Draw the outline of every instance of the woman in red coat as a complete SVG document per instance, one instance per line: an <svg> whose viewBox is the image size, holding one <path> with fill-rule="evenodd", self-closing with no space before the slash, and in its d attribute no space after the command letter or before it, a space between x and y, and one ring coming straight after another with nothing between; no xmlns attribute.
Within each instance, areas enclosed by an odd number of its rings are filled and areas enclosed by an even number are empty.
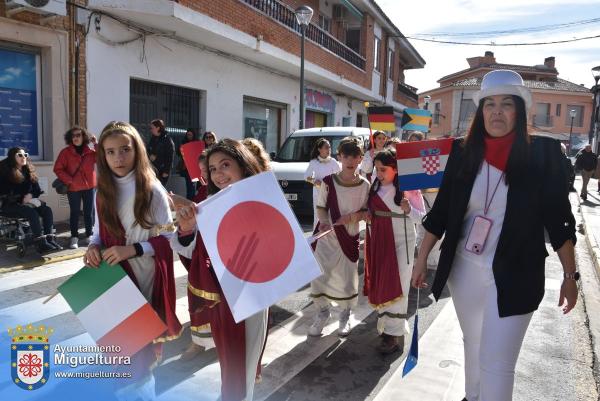
<svg viewBox="0 0 600 401"><path fill-rule="evenodd" d="M70 226L71 236L69 248L74 249L78 248L78 224L82 200L83 202L83 213L85 229L85 237L88 242L93 230L94 202L94 189L96 185L96 174L95 170L96 156L95 147L89 147L90 140L95 145L96 140L94 136L89 134L85 128L74 126L65 133L64 138L67 145L60 153L54 165L54 172L59 179L69 187L67 195L70 208Z"/></svg>

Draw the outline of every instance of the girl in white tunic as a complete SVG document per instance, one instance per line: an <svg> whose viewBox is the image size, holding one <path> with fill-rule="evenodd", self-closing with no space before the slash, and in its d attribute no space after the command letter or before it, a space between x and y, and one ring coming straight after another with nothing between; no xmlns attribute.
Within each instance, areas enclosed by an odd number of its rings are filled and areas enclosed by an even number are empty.
<svg viewBox="0 0 600 401"><path fill-rule="evenodd" d="M340 142L338 149L342 165L342 172L326 177L323 181L317 202L318 223L315 231L326 231L333 224L334 232L326 235L313 244L315 256L325 273L311 283L311 296L320 310L309 330L309 335L316 336L320 335L330 315L330 304L336 302L342 309L340 316L338 333L341 337L348 335L351 329L349 317L352 306L356 305L358 294L358 273L359 221L366 217L366 206L369 188L368 182L355 171L362 158L362 148L354 138L346 138Z"/></svg>
<svg viewBox="0 0 600 401"><path fill-rule="evenodd" d="M92 237L83 261L86 265L97 268L103 260L112 266L119 263L169 328L155 343L177 338L182 328L175 315L175 304L174 281L172 251L168 242L172 228L172 221L166 192L157 180L149 162L142 139L133 126L123 122L111 122L104 128L97 147L98 184L96 216ZM116 393L119 398L127 399L137 394L144 400L154 398L154 382L152 370L160 358L160 347L150 344L132 356L133 383L123 382L124 386Z"/></svg>
<svg viewBox="0 0 600 401"><path fill-rule="evenodd" d="M313 228L315 227L318 221L316 209L319 190L324 177L339 172L341 169L339 162L331 157L331 146L329 141L325 138L321 138L316 141L311 154L311 159L304 175L304 179L313 185L313 197L314 221Z"/></svg>
<svg viewBox="0 0 600 401"><path fill-rule="evenodd" d="M374 163L373 165L375 155L383 150L388 139L384 131L375 131L372 135L373 139L372 143L372 147L365 153L364 158L360 166L360 170L363 176L367 177L368 182L372 182L372 175L374 167Z"/></svg>
<svg viewBox="0 0 600 401"><path fill-rule="evenodd" d="M395 149L389 148L377 154L374 161L376 178L371 189L368 202L371 224L368 230L367 237L365 272L365 292L371 304L378 312L377 330L381 336L381 342L377 348L382 353L387 354L400 350L404 343L402 336L410 332L407 320L408 297L416 237L415 224L421 220L424 215L424 203L420 191L400 191L399 187L396 154Z"/></svg>

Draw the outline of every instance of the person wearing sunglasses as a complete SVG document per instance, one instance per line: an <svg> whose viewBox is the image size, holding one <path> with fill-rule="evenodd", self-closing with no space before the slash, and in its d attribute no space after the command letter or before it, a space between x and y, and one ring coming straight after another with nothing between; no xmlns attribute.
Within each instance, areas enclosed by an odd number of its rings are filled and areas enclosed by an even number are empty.
<svg viewBox="0 0 600 401"><path fill-rule="evenodd" d="M70 229L71 235L69 248L76 249L79 245L79 235L78 231L80 210L83 202L83 217L85 229L85 245L88 245L93 232L94 204L94 191L97 185L95 168L96 162L96 152L95 147L88 144L95 144L97 139L82 127L74 126L65 133L64 139L67 146L61 150L54 166L54 172L58 178L67 185L68 189L67 195L70 209Z"/></svg>
<svg viewBox="0 0 600 401"><path fill-rule="evenodd" d="M3 199L1 212L7 216L27 219L39 252L41 253L62 249L52 233L53 227L53 210L38 198L42 193L34 167L29 161L27 152L21 147L14 147L9 150L6 158L0 162L0 195Z"/></svg>

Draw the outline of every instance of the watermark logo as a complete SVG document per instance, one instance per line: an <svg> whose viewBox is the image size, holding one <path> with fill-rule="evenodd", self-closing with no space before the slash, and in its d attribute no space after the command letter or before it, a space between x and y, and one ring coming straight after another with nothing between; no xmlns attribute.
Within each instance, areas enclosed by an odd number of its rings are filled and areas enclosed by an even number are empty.
<svg viewBox="0 0 600 401"><path fill-rule="evenodd" d="M43 325L35 326L30 324L24 327L20 326L8 329L9 336L11 337L11 371L12 381L18 386L26 390L34 390L40 388L48 381L50 372L50 346L48 339L54 330Z"/></svg>

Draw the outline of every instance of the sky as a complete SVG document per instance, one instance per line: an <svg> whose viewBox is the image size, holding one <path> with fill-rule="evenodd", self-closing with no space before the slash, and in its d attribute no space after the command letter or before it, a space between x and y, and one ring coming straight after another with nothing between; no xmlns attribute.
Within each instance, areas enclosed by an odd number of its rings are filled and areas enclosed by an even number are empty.
<svg viewBox="0 0 600 401"><path fill-rule="evenodd" d="M376 2L405 36L432 33L465 33L520 29L594 19L599 19L595 23L581 24L564 29L545 30L541 32L517 33L501 36L488 35L480 38L437 36L433 39L489 44L484 46L438 44L409 39L412 45L427 63L423 69L407 70L405 76L407 84L417 87L419 93L439 86L437 80L446 75L468 68L467 58L485 55L484 51L492 51L498 63L508 64L531 65L543 64L546 57L554 56L560 78L591 88L594 82L590 68L600 65L600 38L584 40L562 44L553 44L533 46L503 47L490 45L491 40L497 43L513 43L544 42L596 35L600 33L600 0L423 0L418 1L396 0L376 0Z"/></svg>

